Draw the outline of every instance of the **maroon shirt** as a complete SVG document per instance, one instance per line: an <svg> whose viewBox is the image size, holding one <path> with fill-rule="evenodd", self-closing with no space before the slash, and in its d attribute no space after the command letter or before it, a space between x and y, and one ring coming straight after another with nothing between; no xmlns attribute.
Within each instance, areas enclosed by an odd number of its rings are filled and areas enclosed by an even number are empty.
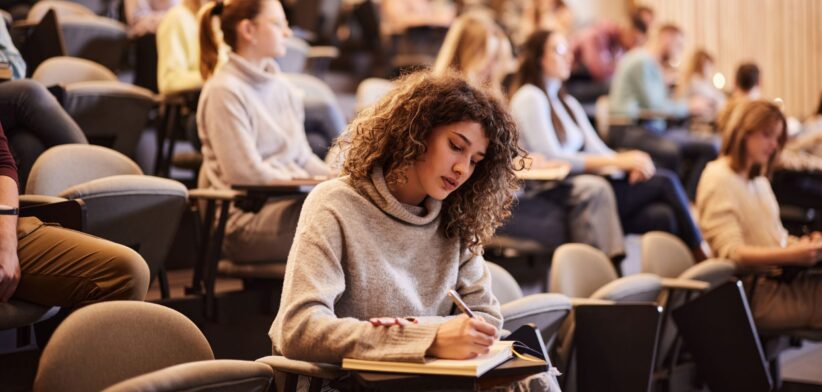
<svg viewBox="0 0 822 392"><path fill-rule="evenodd" d="M8 141L1 125L0 126L0 176L6 176L12 178L15 182L19 182L18 179L17 168L13 157L9 148Z"/></svg>

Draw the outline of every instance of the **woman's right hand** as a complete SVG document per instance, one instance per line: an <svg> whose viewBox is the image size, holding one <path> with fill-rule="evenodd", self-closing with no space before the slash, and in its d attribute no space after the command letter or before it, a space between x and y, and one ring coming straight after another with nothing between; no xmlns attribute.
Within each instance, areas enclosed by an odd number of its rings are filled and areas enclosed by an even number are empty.
<svg viewBox="0 0 822 392"><path fill-rule="evenodd" d="M426 354L432 356L445 359L468 359L488 353L497 336L497 329L492 325L479 318L470 318L463 314L447 321L439 326L434 340Z"/></svg>
<svg viewBox="0 0 822 392"><path fill-rule="evenodd" d="M822 240L818 239L813 239L806 236L802 238L797 242L785 249L789 251L790 259L799 265L806 266L812 266L819 262L822 257Z"/></svg>
<svg viewBox="0 0 822 392"><path fill-rule="evenodd" d="M630 183L635 183L639 181L644 181L652 177L655 172L655 167L649 155L643 151L634 150L618 153L615 158L618 167L622 170L628 172Z"/></svg>

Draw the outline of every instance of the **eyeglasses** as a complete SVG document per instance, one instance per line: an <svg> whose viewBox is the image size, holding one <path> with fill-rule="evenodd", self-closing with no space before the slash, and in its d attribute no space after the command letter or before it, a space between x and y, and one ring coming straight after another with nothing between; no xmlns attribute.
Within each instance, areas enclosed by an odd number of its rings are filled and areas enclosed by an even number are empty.
<svg viewBox="0 0 822 392"><path fill-rule="evenodd" d="M553 51L556 55L560 56L564 56L568 54L569 50L568 45L564 43L560 42L555 46Z"/></svg>
<svg viewBox="0 0 822 392"><path fill-rule="evenodd" d="M277 28L282 29L284 30L289 28L289 26L287 20L283 18L259 18L256 20L251 20L256 23L261 22L270 23L277 27Z"/></svg>

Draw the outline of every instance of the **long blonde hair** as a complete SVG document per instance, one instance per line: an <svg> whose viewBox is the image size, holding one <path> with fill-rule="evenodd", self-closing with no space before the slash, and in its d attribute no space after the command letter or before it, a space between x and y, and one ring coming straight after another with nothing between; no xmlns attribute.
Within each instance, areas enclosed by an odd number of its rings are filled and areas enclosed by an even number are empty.
<svg viewBox="0 0 822 392"><path fill-rule="evenodd" d="M502 94L502 81L510 69L513 58L510 42L501 28L486 14L476 11L462 15L453 23L448 32L432 68L435 74L442 74L449 70L453 70L461 74L470 82L482 87L489 88L496 94ZM497 63L487 80L481 80L478 74L492 57ZM489 53L489 41L497 39L498 45L494 52Z"/></svg>

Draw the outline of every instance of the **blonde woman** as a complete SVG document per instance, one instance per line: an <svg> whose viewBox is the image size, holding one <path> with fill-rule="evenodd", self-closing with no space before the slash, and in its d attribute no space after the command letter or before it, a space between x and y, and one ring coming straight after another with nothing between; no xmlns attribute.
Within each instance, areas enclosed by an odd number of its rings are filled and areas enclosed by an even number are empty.
<svg viewBox="0 0 822 392"><path fill-rule="evenodd" d="M487 88L493 93L502 98L502 81L508 74L514 70L516 65L514 61L510 42L500 27L486 14L479 12L472 12L461 16L456 20L449 30L433 66L433 72L440 75L448 70L455 70L473 84Z"/></svg>
<svg viewBox="0 0 822 392"><path fill-rule="evenodd" d="M164 94L201 87L204 81L200 73L200 58L199 29L197 15L202 6L210 2L207 0L182 0L180 3L168 10L157 28L157 82L159 92ZM222 49L220 57L223 63L226 59L226 49Z"/></svg>
<svg viewBox="0 0 822 392"><path fill-rule="evenodd" d="M709 119L715 118L719 110L725 103L726 98L722 91L713 86L712 80L714 72L714 58L706 51L700 48L692 56L678 86L678 92L679 97L686 100L701 99L705 101L708 107L702 116Z"/></svg>

